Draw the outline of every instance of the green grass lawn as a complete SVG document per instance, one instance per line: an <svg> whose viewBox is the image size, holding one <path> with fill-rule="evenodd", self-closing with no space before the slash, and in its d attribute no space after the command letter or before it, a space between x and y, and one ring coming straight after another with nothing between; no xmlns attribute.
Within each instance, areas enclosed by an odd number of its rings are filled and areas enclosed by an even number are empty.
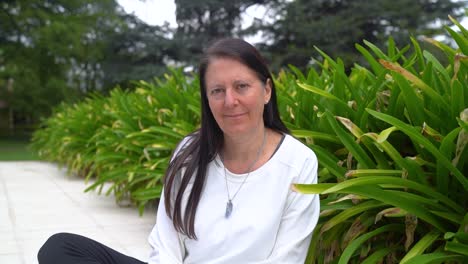
<svg viewBox="0 0 468 264"><path fill-rule="evenodd" d="M21 161L36 160L40 160L39 157L28 148L29 141L24 139L23 139L0 138L0 161Z"/></svg>

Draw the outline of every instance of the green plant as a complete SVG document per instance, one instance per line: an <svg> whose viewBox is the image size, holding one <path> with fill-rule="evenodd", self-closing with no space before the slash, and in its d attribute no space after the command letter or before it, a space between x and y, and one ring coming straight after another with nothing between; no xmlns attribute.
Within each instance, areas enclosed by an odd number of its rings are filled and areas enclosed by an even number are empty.
<svg viewBox="0 0 468 264"><path fill-rule="evenodd" d="M58 162L61 165L66 166L68 170L82 174L91 166L95 150L95 144L92 139L96 132L101 127L107 126L112 122L101 115L105 106L107 99L98 95L93 95L81 102L72 105L62 104L54 110L52 117L42 121L40 128L33 134L31 147L37 152L41 158Z"/></svg>
<svg viewBox="0 0 468 264"><path fill-rule="evenodd" d="M295 185L296 190L305 193L320 193L322 198L321 218L314 234L309 253L307 263L369 263L384 262L419 263L468 262L468 183L466 162L468 158L468 89L468 33L459 23L453 20L461 32L446 28L460 48L456 50L433 40L429 40L446 53L450 65L443 66L435 56L421 49L416 39L412 39L412 45L399 49L390 38L386 53L369 42L356 46L370 64L370 70L355 64L348 76L341 61L332 59L322 52L325 61L320 64L322 72L318 73L311 69L306 77L293 68L298 80L286 73L276 81L294 87L292 93L282 86L285 91L281 96L291 102L282 110L283 116L290 116L289 123L301 130L293 130L296 136L305 138L317 155L321 166L319 173L320 184L314 185Z"/></svg>
<svg viewBox="0 0 468 264"><path fill-rule="evenodd" d="M321 217L311 243L307 263L395 263L417 263L468 262L468 199L467 161L468 123L468 32L454 20L461 33L446 28L460 48L455 50L439 42L427 40L444 52L449 63L445 66L432 54L422 49L416 39L411 39L412 44L400 49L390 38L385 52L369 42L356 46L370 65L369 69L356 64L348 73L340 59L334 60L319 50L325 61L316 63L320 70L311 69L305 75L293 66L279 74L274 81L278 89L279 107L282 118L295 136L304 140L316 153L320 162L319 185L295 185L296 191L321 194ZM156 80L155 84L141 82L135 92L126 92L116 89L107 97L95 96L81 103L70 106L62 105L52 118L45 120L42 128L35 133L33 145L44 158L56 161L92 181L88 190L108 188L107 193L114 193L119 201L129 198L143 209L146 203L159 197L162 189L161 179L172 151L182 137L195 130L200 121L198 82L183 75L181 71L173 71L164 81Z"/></svg>
<svg viewBox="0 0 468 264"><path fill-rule="evenodd" d="M125 92L119 89L113 90L109 97L94 96L81 103L73 105L62 105L51 118L44 121L43 127L34 134L32 146L43 158L54 161L67 167L70 171L81 175L91 182L86 191L97 190L101 193L106 186L106 194L114 193L118 202L129 200L138 204L141 212L147 202L159 198L162 187L161 178L164 174L170 156L177 143L186 135L195 130L200 118L197 80L191 80L180 71L173 70L171 75L166 75L166 81L157 80L152 84L140 81L135 92Z"/></svg>

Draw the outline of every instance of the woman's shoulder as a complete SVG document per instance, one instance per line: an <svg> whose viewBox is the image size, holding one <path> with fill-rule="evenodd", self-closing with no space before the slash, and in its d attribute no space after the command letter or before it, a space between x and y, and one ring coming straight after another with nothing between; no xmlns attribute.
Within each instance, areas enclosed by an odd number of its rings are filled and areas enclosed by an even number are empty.
<svg viewBox="0 0 468 264"><path fill-rule="evenodd" d="M290 135L286 134L281 145L278 150L275 154L277 161L286 166L291 167L298 169L302 168L305 162L317 162L316 156L313 150L297 139Z"/></svg>
<svg viewBox="0 0 468 264"><path fill-rule="evenodd" d="M292 135L286 134L281 147L284 147L284 152L291 156L298 157L315 157L315 154L311 148L305 145L305 144L294 137Z"/></svg>
<svg viewBox="0 0 468 264"><path fill-rule="evenodd" d="M313 171L318 165L318 160L313 150L291 135L285 135L282 144L275 155L274 162L270 163L275 167L275 171L286 177L292 177L294 182L311 182L315 174L316 173L307 173Z"/></svg>

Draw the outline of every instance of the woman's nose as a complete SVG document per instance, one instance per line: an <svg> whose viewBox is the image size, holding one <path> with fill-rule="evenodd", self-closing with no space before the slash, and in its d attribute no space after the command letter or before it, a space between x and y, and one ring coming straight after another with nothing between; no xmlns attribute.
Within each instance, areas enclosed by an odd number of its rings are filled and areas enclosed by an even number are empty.
<svg viewBox="0 0 468 264"><path fill-rule="evenodd" d="M226 106L231 106L237 104L238 100L237 95L233 89L226 89L225 97L225 101L224 102Z"/></svg>

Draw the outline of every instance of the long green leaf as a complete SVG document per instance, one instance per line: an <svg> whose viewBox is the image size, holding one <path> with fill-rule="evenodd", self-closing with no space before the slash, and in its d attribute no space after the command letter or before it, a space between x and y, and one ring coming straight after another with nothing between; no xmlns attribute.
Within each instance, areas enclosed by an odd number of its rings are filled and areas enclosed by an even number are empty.
<svg viewBox="0 0 468 264"><path fill-rule="evenodd" d="M448 241L445 246L445 250L456 253L461 254L467 257L468 257L468 246L467 244L463 244L458 242L454 242Z"/></svg>
<svg viewBox="0 0 468 264"><path fill-rule="evenodd" d="M463 54L468 55L468 39L463 37L463 36L450 28L451 27L445 26L445 31L446 29L455 41L462 52Z"/></svg>
<svg viewBox="0 0 468 264"><path fill-rule="evenodd" d="M297 85L305 90L315 93L324 97L332 100L342 107L341 108L348 112L352 112L353 110L343 101L339 98L332 94L326 91L305 83L298 82Z"/></svg>
<svg viewBox="0 0 468 264"><path fill-rule="evenodd" d="M335 118L342 123L348 130L349 131L360 141L364 144L364 145L371 153L373 158L377 161L378 165L378 168L389 168L387 159L381 151L381 150L377 148L375 144L367 137L363 137L364 134L361 129L357 126L350 120L346 118L340 117L339 116ZM366 116L369 113L365 112Z"/></svg>
<svg viewBox="0 0 468 264"><path fill-rule="evenodd" d="M441 153L429 140L425 138L416 130L412 127L405 123L391 116L384 114L378 112L370 109L366 109L369 113L377 118L390 124L398 128L407 135L413 140L417 143L421 145L429 151L433 155L447 168L453 173L456 178L462 185L466 192L468 189L468 179Z"/></svg>
<svg viewBox="0 0 468 264"><path fill-rule="evenodd" d="M436 57L429 52L428 51L424 51L423 53L425 58L429 61L431 62L434 67L443 78L444 83L450 83L451 78L450 77L448 72L447 71L437 59ZM448 88L445 92L449 94L450 94L450 90Z"/></svg>
<svg viewBox="0 0 468 264"><path fill-rule="evenodd" d="M452 92L451 109L452 115L450 116L454 117L458 116L460 112L461 112L467 107L468 103L468 102L465 102L465 97L466 97L468 93L466 84L466 82L464 86L461 81L463 80L455 79L452 84Z"/></svg>
<svg viewBox="0 0 468 264"><path fill-rule="evenodd" d="M385 176L369 176L351 179L350 179L340 183L322 186L322 184L296 184L294 185L298 191L305 193L315 193L326 194L344 191L351 187L373 186L386 184L389 185L412 189L439 201L448 206L458 213L464 212L464 209L459 205L445 196L433 190L428 186L397 177ZM322 192L315 192L320 189Z"/></svg>
<svg viewBox="0 0 468 264"><path fill-rule="evenodd" d="M372 169L360 169L356 170L351 170L347 172L345 176L350 177L356 177L375 176L402 176L403 172L402 170L390 170Z"/></svg>
<svg viewBox="0 0 468 264"><path fill-rule="evenodd" d="M454 141L458 135L462 128L458 127L453 130L449 133L443 138L439 148L441 154L448 158L452 157L455 150L455 146ZM436 180L437 184L437 189L442 193L448 193L449 187L449 172L447 168L442 164L439 159L437 162L437 176Z"/></svg>
<svg viewBox="0 0 468 264"><path fill-rule="evenodd" d="M396 63L380 60L380 63L386 68L400 74L429 96L440 108L444 109L448 109L449 105L441 95L436 92L433 88L429 86L425 83L419 78L409 71Z"/></svg>
<svg viewBox="0 0 468 264"><path fill-rule="evenodd" d="M400 75L393 75L394 78L398 85L401 90L404 97L405 103L410 119L415 126L422 126L425 120L424 115L424 106L421 99L417 95L413 88L409 84L407 80Z"/></svg>
<svg viewBox="0 0 468 264"><path fill-rule="evenodd" d="M382 259L387 255L393 251L395 251L395 247L386 247L376 251L369 256L360 263L361 264L369 264L382 263Z"/></svg>
<svg viewBox="0 0 468 264"><path fill-rule="evenodd" d="M370 52L365 49L364 47L359 44L355 44L356 49L364 56L371 67L375 74L376 75L380 75L384 70L384 69L378 62L370 53Z"/></svg>
<svg viewBox="0 0 468 264"><path fill-rule="evenodd" d="M336 192L350 187L368 185L379 185L388 184L412 189L435 199L449 206L457 212L459 213L463 212L463 208L453 201L440 193L436 192L426 185L421 184L413 181L397 177L385 176L369 176L367 177L357 178L348 180L337 184L324 191L322 194L326 194Z"/></svg>
<svg viewBox="0 0 468 264"><path fill-rule="evenodd" d="M338 165L338 159L328 151L321 147L317 145L312 145L311 148L315 153L316 154L319 161L320 166L324 167L337 178L340 179L344 179L346 171L346 169Z"/></svg>
<svg viewBox="0 0 468 264"><path fill-rule="evenodd" d="M421 183L427 184L427 180L424 175L424 173L420 167L412 163L408 160L402 157L395 147L389 143L386 139L386 132L392 131L394 127L385 130L378 136L374 133L367 133L363 135L375 141L376 144L389 155L392 160L402 169L406 170L410 179L412 180L416 180Z"/></svg>
<svg viewBox="0 0 468 264"><path fill-rule="evenodd" d="M393 191L386 191L381 188L371 185L349 186L344 189L337 190L334 192L343 193L350 193L355 194L374 199L387 203L395 207L398 207L409 212L426 221L445 233L447 227L436 217L428 210L420 206L420 204L411 200L406 200L403 196L399 195ZM316 193L317 187L313 187L311 188L307 185L301 185L298 184L294 185L295 191L296 190L302 193ZM366 179L371 177L367 177L365 178L361 178L350 180L351 181ZM318 193L324 194L329 192L329 189ZM336 186L330 188L330 189L336 187Z"/></svg>
<svg viewBox="0 0 468 264"><path fill-rule="evenodd" d="M448 263L449 261L456 260L460 260L461 256L460 255L450 254L442 252L435 252L437 253L432 253L420 255L418 255L408 260L408 263L415 264L427 264Z"/></svg>
<svg viewBox="0 0 468 264"><path fill-rule="evenodd" d="M343 144L353 155L357 161L361 163L361 168L375 168L376 166L372 160L362 148L359 144L357 144L353 138L341 128L336 120L328 110L325 114L329 123Z"/></svg>
<svg viewBox="0 0 468 264"><path fill-rule="evenodd" d="M319 132L307 130L301 130L297 129L295 130L291 130L291 132L295 137L300 138L310 138L315 139L324 140L329 142L340 143L339 139L335 136L330 134Z"/></svg>
<svg viewBox="0 0 468 264"><path fill-rule="evenodd" d="M439 211L431 210L431 213L440 217L444 219L448 220L457 225L461 222L462 218L463 217L459 214L456 214L444 211Z"/></svg>
<svg viewBox="0 0 468 264"><path fill-rule="evenodd" d="M446 55L451 63L453 63L456 52L454 49L447 45L434 39L428 38L424 38L424 42L425 41L429 43L443 51Z"/></svg>
<svg viewBox="0 0 468 264"><path fill-rule="evenodd" d="M436 239L440 237L441 233L439 231L433 230L427 234L416 243L407 253L400 261L400 264L404 264L408 262L408 260L418 255L420 255L429 247L433 244Z"/></svg>
<svg viewBox="0 0 468 264"><path fill-rule="evenodd" d="M380 50L377 46L370 42L366 40L363 40L364 44L370 48L377 56L380 59L384 59L388 60L389 59L387 55L385 55L385 53Z"/></svg>
<svg viewBox="0 0 468 264"><path fill-rule="evenodd" d="M398 224L388 224L390 225L383 226L377 229L362 235L349 244L343 252L338 262L338 264L347 264L356 250L364 243L371 238L382 233L387 232L402 232L403 230L402 226Z"/></svg>
<svg viewBox="0 0 468 264"><path fill-rule="evenodd" d="M370 201L366 201L347 209L331 218L327 222L326 221L322 227L321 232L322 233L332 228L337 225L342 223L348 220L349 218L358 214L374 208L385 206L385 204L379 201L371 200Z"/></svg>
<svg viewBox="0 0 468 264"><path fill-rule="evenodd" d="M420 69L424 69L424 65L425 63L422 51L420 46L418 42L414 37L410 37L410 39L412 43L415 50L415 52L417 56L418 60L417 60L419 68Z"/></svg>

